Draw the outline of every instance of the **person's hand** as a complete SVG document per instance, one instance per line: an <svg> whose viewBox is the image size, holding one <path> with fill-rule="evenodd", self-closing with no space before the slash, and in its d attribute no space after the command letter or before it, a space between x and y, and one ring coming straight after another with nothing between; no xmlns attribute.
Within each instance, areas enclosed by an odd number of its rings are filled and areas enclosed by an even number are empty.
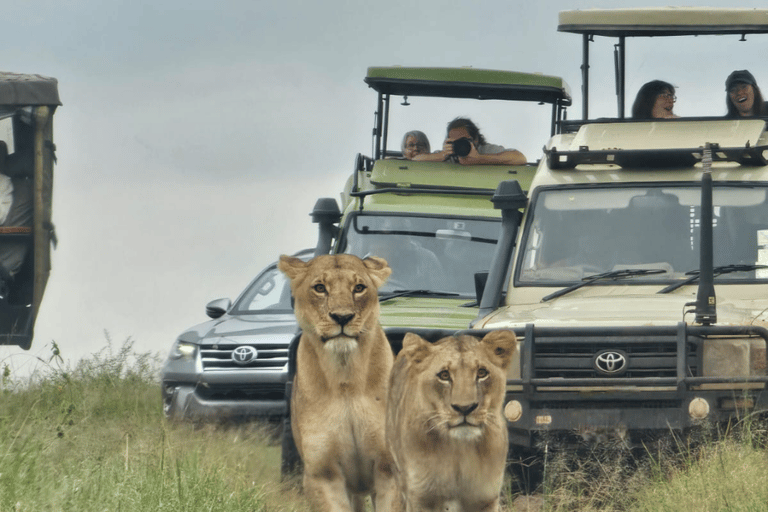
<svg viewBox="0 0 768 512"><path fill-rule="evenodd" d="M459 163L463 165L471 165L479 163L481 158L479 153L476 148L473 142L470 139L470 144L471 148L469 154L464 157L458 157Z"/></svg>
<svg viewBox="0 0 768 512"><path fill-rule="evenodd" d="M443 161L448 160L453 154L453 148L452 144L453 140L447 138L444 142L442 149L439 153L443 157Z"/></svg>

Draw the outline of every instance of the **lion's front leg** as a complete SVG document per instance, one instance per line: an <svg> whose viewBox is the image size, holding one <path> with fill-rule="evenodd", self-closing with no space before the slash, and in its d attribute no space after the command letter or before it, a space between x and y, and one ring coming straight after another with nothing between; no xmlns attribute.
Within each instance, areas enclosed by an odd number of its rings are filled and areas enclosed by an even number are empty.
<svg viewBox="0 0 768 512"><path fill-rule="evenodd" d="M318 473L310 473L305 470L303 485L306 495L314 510L321 512L362 512L363 499L357 499L349 494L343 477L340 473L329 468L325 468Z"/></svg>
<svg viewBox="0 0 768 512"><path fill-rule="evenodd" d="M405 512L405 504L396 482L392 469L393 465L390 463L379 464L376 470L375 479L374 492L372 496L373 507L376 512Z"/></svg>

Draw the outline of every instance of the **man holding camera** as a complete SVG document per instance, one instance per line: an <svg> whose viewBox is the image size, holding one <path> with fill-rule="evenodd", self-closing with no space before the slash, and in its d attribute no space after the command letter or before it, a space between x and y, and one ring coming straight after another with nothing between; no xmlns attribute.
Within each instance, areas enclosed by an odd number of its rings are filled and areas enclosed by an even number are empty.
<svg viewBox="0 0 768 512"><path fill-rule="evenodd" d="M457 117L447 125L447 134L442 150L432 153L417 154L413 159L423 161L449 161L465 165L523 165L527 163L526 157L520 152L514 149L508 149L498 145L488 144L476 125L468 118Z"/></svg>

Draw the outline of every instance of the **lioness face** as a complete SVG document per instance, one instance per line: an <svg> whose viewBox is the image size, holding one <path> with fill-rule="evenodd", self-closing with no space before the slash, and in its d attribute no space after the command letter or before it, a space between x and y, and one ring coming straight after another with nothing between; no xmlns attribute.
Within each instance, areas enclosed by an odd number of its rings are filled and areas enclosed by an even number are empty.
<svg viewBox="0 0 768 512"><path fill-rule="evenodd" d="M379 310L377 289L384 282L391 272L385 260L373 257L363 260L351 255L323 255L308 262L282 255L278 266L291 280L292 293L295 300L295 311L299 324L304 331L314 333L331 351L343 354L354 350L361 333L371 327L370 322L377 321Z"/></svg>
<svg viewBox="0 0 768 512"><path fill-rule="evenodd" d="M404 341L404 351L410 351L412 360L418 368L423 395L430 401L429 408L435 412L427 419L429 429L457 440L473 440L482 438L485 428L492 422L501 423L501 411L506 383L506 370L517 347L516 339L512 331L499 331L488 334L482 341L472 336L449 337L432 344L413 334L408 334Z"/></svg>

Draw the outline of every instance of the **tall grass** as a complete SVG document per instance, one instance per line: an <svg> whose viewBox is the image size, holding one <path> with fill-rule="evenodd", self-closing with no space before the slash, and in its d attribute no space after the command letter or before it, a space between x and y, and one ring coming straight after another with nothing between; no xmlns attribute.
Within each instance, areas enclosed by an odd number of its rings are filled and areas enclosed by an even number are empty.
<svg viewBox="0 0 768 512"><path fill-rule="evenodd" d="M5 371L0 408L0 511L225 511L307 510L295 482L281 485L279 475L279 447L268 430L252 425L231 426L170 424L162 416L159 385L156 377L157 359L149 354L135 354L131 339L114 351L109 340L107 348L71 368L63 368L61 358L54 356L45 370L21 382Z"/></svg>
<svg viewBox="0 0 768 512"><path fill-rule="evenodd" d="M109 337L105 349L71 367L66 366L55 343L51 345L51 358L31 377L20 379L0 359L0 512L33 511L309 511L297 478L281 483L279 438L267 424L205 425L167 423L162 414L157 356L135 353L131 339L115 349ZM681 441L636 453L603 444L589 447L575 453L553 453L546 459L544 491L531 499L514 493L510 481L504 496L504 510L557 511L760 511L768 509L768 455L765 423L747 418L724 436L706 435L690 445Z"/></svg>

